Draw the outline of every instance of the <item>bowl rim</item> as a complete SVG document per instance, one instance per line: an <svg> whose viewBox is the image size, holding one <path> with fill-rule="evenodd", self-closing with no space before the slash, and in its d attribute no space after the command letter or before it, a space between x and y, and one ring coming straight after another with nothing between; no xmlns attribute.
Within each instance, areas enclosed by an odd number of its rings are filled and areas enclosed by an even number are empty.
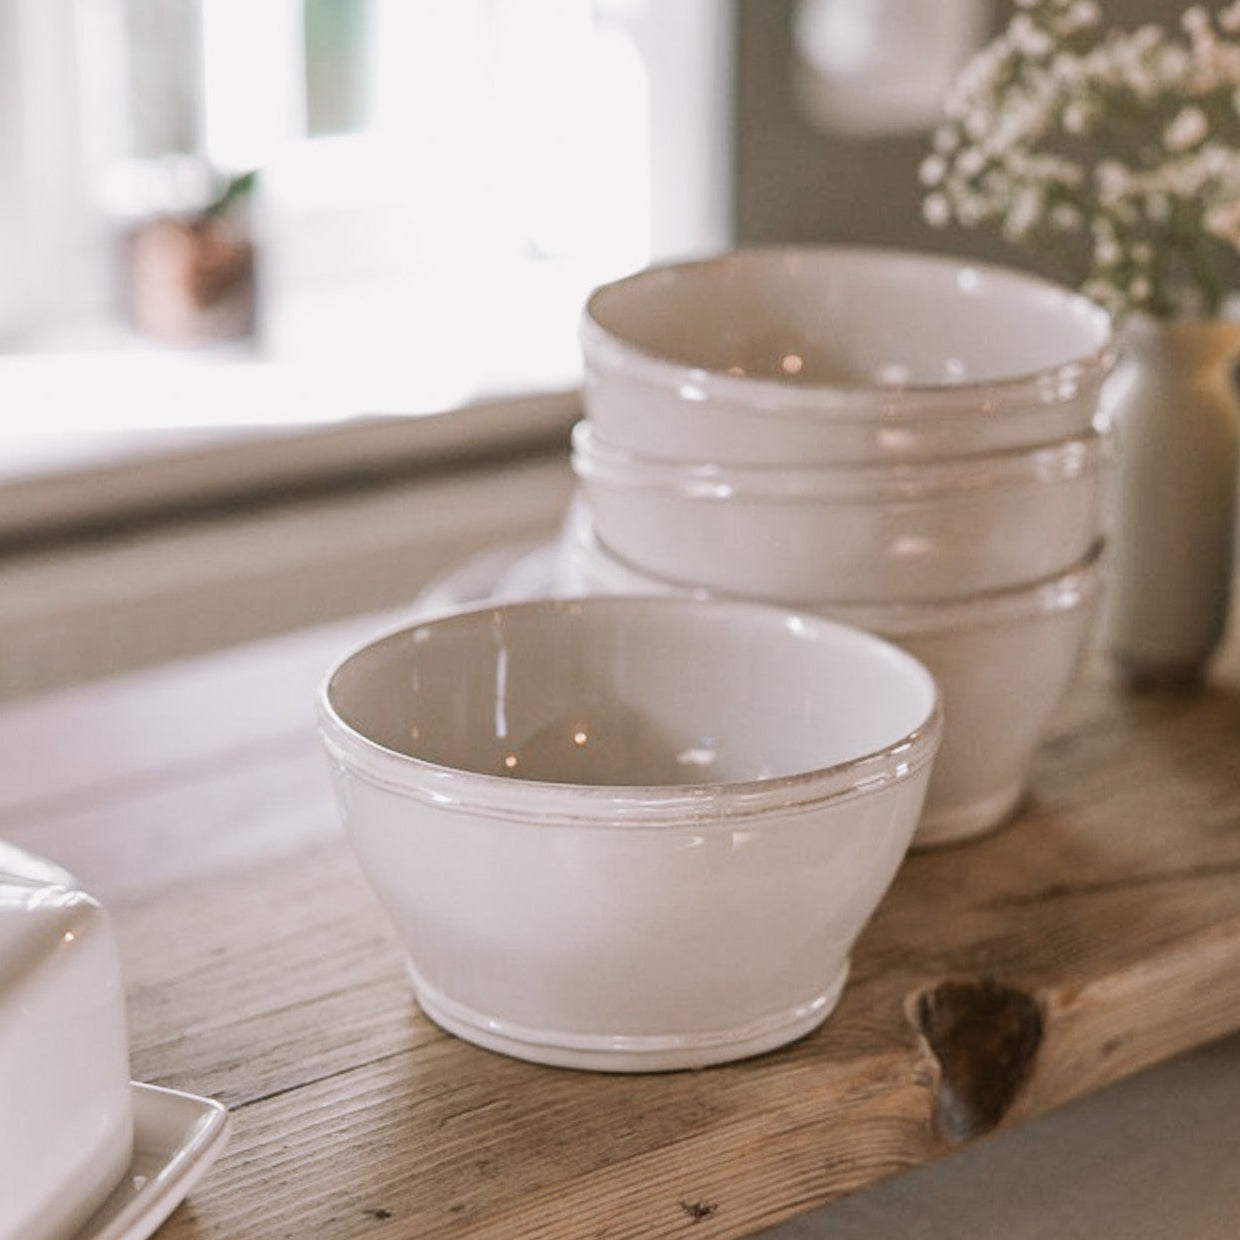
<svg viewBox="0 0 1240 1240"><path fill-rule="evenodd" d="M605 441L587 417L578 421L571 430L571 464L577 478L627 490L665 493L692 500L825 501L864 505L932 498L964 492L1071 482L1082 477L1099 474L1114 454L1112 432L1092 429L1053 442L1012 446L964 456L941 457L922 461L901 460L783 466L672 460L649 456Z"/></svg>
<svg viewBox="0 0 1240 1240"><path fill-rule="evenodd" d="M917 419L940 415L947 403L953 411L992 415L1014 407L1065 404L1077 399L1083 386L1100 385L1119 359L1115 321L1106 309L1080 292L1041 276L994 262L909 248L854 245L793 245L738 246L704 257L654 264L597 286L588 295L578 320L578 339L585 358L588 388L590 369L621 370L627 378L680 393L695 392L689 403L708 405L715 399L759 408L765 416L811 417L823 421L893 422L905 417ZM683 362L635 343L605 324L599 316L600 303L618 290L688 271L756 262L828 261L833 258L890 264L899 263L967 272L1027 288L1032 292L1059 299L1082 319L1093 320L1096 341L1077 356L1029 370L979 381L872 384L860 382L813 383L768 376L737 376L712 366Z"/></svg>
<svg viewBox="0 0 1240 1240"><path fill-rule="evenodd" d="M752 600L690 597L675 594L615 595L590 594L466 605L397 624L360 641L339 656L320 683L316 699L319 735L332 763L344 765L352 776L414 800L521 824L610 829L693 825L696 831L729 830L736 822L762 816L788 816L875 793L919 775L935 759L943 733L942 693L936 679L920 660L883 637L827 617ZM449 766L390 749L362 733L343 718L332 701L332 683L352 659L380 644L427 627L481 614L522 610L561 610L583 607L594 609L646 608L761 613L806 627L833 630L875 651L889 664L898 664L929 693L929 710L915 727L879 748L828 766L771 777L677 785L580 784L519 778ZM416 771L421 786L412 787L408 776Z"/></svg>

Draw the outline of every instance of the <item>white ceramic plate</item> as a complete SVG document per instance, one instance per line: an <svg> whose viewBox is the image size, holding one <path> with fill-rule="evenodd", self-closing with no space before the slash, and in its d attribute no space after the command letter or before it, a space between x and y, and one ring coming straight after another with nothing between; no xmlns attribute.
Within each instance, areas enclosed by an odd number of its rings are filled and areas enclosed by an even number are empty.
<svg viewBox="0 0 1240 1240"><path fill-rule="evenodd" d="M134 1151L130 1165L116 1189L79 1232L74 1240L147 1240L166 1219L208 1169L225 1145L229 1124L227 1110L216 1101L155 1086L133 1083Z"/></svg>

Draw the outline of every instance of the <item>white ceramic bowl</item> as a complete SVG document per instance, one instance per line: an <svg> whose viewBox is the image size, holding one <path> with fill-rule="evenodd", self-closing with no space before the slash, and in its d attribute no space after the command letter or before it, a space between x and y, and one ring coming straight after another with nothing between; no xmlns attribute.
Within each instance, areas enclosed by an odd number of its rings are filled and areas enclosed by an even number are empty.
<svg viewBox="0 0 1240 1240"><path fill-rule="evenodd" d="M116 1186L130 1163L133 1145L133 1121L123 983L110 923L104 910L64 870L0 841L0 1240L69 1240Z"/></svg>
<svg viewBox="0 0 1240 1240"><path fill-rule="evenodd" d="M775 601L883 602L944 599L1011 587L1059 572L1083 558L1099 535L1110 438L1096 432L1050 445L912 465L781 467L701 466L672 463L619 450L605 443L584 420L574 430L572 463L601 541L633 564L663 578L722 592Z"/></svg>
<svg viewBox="0 0 1240 1240"><path fill-rule="evenodd" d="M895 874L916 825L940 732L936 686L921 664L889 643L823 619L745 603L596 597L487 607L438 617L377 639L343 659L320 694L320 722L343 815L361 865L401 937L419 1004L442 1027L480 1045L544 1063L622 1072L697 1067L764 1051L809 1032L828 1015L843 988L851 946Z"/></svg>
<svg viewBox="0 0 1240 1240"><path fill-rule="evenodd" d="M940 686L946 715L943 742L935 762L925 808L912 845L918 848L970 839L1000 826L1019 804L1027 786L1033 756L1054 711L1074 677L1088 637L1105 573L1101 547L1096 546L1082 561L1061 574L1011 590L928 604L821 606L816 612L895 641L927 666ZM571 510L562 535L548 555L544 549L516 561L494 584L508 595L563 592L571 594L641 594L677 591L677 587L627 564L598 541L580 504Z"/></svg>
<svg viewBox="0 0 1240 1240"><path fill-rule="evenodd" d="M1099 392L1116 354L1107 313L1078 294L1023 273L960 259L894 250L821 247L738 250L707 260L649 269L595 290L585 306L581 327L585 411L604 439L623 449L682 462L762 465L911 460L1000 450L1056 441L1085 433L1099 415Z"/></svg>

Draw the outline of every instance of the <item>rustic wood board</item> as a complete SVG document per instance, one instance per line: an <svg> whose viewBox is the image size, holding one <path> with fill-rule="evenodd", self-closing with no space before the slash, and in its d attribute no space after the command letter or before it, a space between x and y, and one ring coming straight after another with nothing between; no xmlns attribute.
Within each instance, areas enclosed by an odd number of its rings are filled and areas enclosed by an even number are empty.
<svg viewBox="0 0 1240 1240"><path fill-rule="evenodd" d="M0 833L74 866L109 893L127 972L134 1076L219 1097L234 1111L234 1135L222 1159L160 1233L164 1240L265 1237L736 1237L750 1234L1240 1027L1240 649L1234 641L1206 689L1184 696L1130 696L1098 661L1086 669L1038 756L1030 801L1010 827L982 841L909 859L859 944L841 1007L820 1030L791 1047L742 1063L689 1073L623 1078L535 1067L477 1049L438 1032L412 1004L396 946L339 833L304 699L320 646L325 666L344 631L197 664L0 716L0 740L120 713L111 735L133 738L148 715L169 731L142 759L126 750L65 765L58 791L41 795L30 781L0 809ZM210 705L230 701L239 680L264 692L249 723L222 728Z"/></svg>

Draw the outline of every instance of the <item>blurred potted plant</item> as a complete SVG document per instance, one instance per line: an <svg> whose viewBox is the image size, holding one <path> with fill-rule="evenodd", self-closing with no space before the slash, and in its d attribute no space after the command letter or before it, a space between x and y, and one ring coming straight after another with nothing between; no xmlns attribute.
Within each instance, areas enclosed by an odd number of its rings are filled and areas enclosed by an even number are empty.
<svg viewBox="0 0 1240 1240"><path fill-rule="evenodd" d="M1109 307L1120 325L1123 357L1108 395L1121 449L1111 529L1113 574L1103 636L1119 665L1138 681L1193 682L1217 646L1226 627L1234 553L1238 420L1233 372L1240 349L1240 324L1227 316L1227 302L1238 286L1240 234L1240 0L1212 10L1196 4L1183 11L1177 31L1149 24L1130 30L1111 28L1096 0L1018 0L1007 27L961 70L921 171L926 219L939 227L990 228L1031 256L1036 265Z"/></svg>
<svg viewBox="0 0 1240 1240"><path fill-rule="evenodd" d="M250 172L223 180L205 205L181 214L159 214L135 226L128 243L128 293L131 318L141 331L167 343L184 345L252 336L256 325L255 259L247 208L256 184L256 173Z"/></svg>

